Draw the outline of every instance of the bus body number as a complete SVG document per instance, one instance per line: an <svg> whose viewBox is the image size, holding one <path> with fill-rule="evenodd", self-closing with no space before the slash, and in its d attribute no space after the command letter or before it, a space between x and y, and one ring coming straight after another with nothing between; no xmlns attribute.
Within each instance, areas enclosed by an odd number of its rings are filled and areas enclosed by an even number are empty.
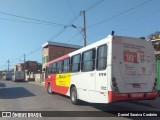
<svg viewBox="0 0 160 120"><path fill-rule="evenodd" d="M124 62L130 62L137 63L138 62L137 59L137 53L135 52L124 51L123 53L124 57Z"/></svg>

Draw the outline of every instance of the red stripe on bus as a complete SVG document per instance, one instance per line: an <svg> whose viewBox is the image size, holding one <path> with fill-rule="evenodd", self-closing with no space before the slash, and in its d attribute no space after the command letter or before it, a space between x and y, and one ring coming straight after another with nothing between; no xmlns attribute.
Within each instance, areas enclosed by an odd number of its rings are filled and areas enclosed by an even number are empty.
<svg viewBox="0 0 160 120"><path fill-rule="evenodd" d="M136 92L138 93L116 93L112 91L108 91L108 102L125 101L123 100L142 100L151 99L155 99L157 96L158 92L156 91L150 92L140 93ZM139 97L139 96L132 97L132 94L136 94L134 95L138 94L137 95L141 94L142 96Z"/></svg>
<svg viewBox="0 0 160 120"><path fill-rule="evenodd" d="M62 60L69 57L68 53L67 55L65 55L61 57L56 59L49 62L48 62L46 66L49 66L49 64Z"/></svg>

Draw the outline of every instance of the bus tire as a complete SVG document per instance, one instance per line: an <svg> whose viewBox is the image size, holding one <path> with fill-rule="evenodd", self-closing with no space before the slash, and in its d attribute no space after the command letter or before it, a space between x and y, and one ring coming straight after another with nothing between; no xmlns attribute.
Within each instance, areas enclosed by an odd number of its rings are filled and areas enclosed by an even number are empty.
<svg viewBox="0 0 160 120"><path fill-rule="evenodd" d="M48 94L53 94L53 92L50 84L48 84L47 89Z"/></svg>
<svg viewBox="0 0 160 120"><path fill-rule="evenodd" d="M77 90L75 86L71 88L70 97L72 104L76 105L79 104L79 100L77 98Z"/></svg>

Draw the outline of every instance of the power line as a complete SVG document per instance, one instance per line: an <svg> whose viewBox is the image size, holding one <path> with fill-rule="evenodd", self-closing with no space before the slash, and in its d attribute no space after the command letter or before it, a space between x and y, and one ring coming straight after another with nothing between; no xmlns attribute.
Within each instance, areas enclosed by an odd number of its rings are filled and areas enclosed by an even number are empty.
<svg viewBox="0 0 160 120"><path fill-rule="evenodd" d="M76 33L73 37L66 41L66 43L69 43L76 37L80 34L81 34L81 31L78 31L78 33Z"/></svg>
<svg viewBox="0 0 160 120"><path fill-rule="evenodd" d="M38 22L40 23L36 22L31 22L18 20L12 19L0 18L0 20L10 21L15 22L28 23L34 24L47 25L52 25L56 26L58 25L47 23L42 23ZM62 26L61 24L60 26ZM65 26L64 24L63 26Z"/></svg>
<svg viewBox="0 0 160 120"><path fill-rule="evenodd" d="M44 23L56 25L60 26L64 26L64 24L55 23L51 22L38 19L26 17L22 16L9 13L4 12L0 12L0 14L2 14L15 17L26 19L34 21L36 21Z"/></svg>
<svg viewBox="0 0 160 120"><path fill-rule="evenodd" d="M35 49L36 50L29 52L31 53L26 54L26 56L28 56L42 49L41 48L40 46L39 48Z"/></svg>
<svg viewBox="0 0 160 120"><path fill-rule="evenodd" d="M105 0L100 0L90 6L84 11L88 12L89 11L104 1Z"/></svg>
<svg viewBox="0 0 160 120"><path fill-rule="evenodd" d="M109 18L107 18L103 20L88 27L86 28L90 28L103 23L107 21L120 16L133 10L146 4L152 1L153 0L149 0L147 1L146 1L131 8L121 12Z"/></svg>
<svg viewBox="0 0 160 120"><path fill-rule="evenodd" d="M26 19L40 22L42 23L27 22L25 21L14 20L1 18L0 19L13 21L17 22L21 22L30 23L37 24L46 23L47 25L50 24L61 26L64 26L64 28L49 40L53 40L54 39L63 33L66 29L72 25L73 25L74 22L79 18L80 14L79 14L67 25L66 26L62 24L49 22L47 21L37 19L26 17L13 14L2 12L0 12L0 14L2 14L15 17ZM105 0L101 0L97 2L90 6L86 9L87 12L95 7L99 4ZM42 48L37 48L37 49L27 54L26 56L28 56L41 49ZM70 40L74 39L77 35L81 33L81 31L79 32L74 36L70 39ZM18 59L24 56L21 56L16 59Z"/></svg>

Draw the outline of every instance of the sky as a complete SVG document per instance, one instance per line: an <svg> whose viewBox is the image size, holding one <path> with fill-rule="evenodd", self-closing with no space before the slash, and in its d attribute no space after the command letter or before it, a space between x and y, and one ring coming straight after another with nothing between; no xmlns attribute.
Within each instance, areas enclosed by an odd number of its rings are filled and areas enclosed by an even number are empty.
<svg viewBox="0 0 160 120"><path fill-rule="evenodd" d="M145 37L160 30L160 0L0 0L0 65L0 70L5 70L8 66L7 62L9 59L9 65L10 69L14 67L15 64L22 63L24 59L24 53L26 56L26 60L42 62L42 45L47 41L52 41L71 44L79 45L83 46L83 32L82 32L84 25L83 19L83 15L80 15L80 11L85 10L86 14L86 25L87 45L91 44L104 38L108 36L113 29L115 31L115 35L135 37L137 38L141 37ZM72 27L73 24L76 28Z"/></svg>

